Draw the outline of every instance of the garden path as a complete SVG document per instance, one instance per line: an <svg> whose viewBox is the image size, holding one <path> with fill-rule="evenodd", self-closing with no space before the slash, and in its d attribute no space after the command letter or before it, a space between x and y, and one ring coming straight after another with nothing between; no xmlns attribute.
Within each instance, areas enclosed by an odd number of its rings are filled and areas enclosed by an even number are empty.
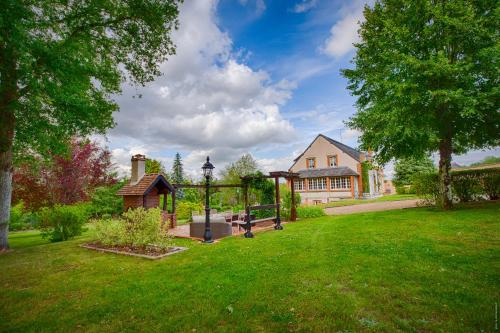
<svg viewBox="0 0 500 333"><path fill-rule="evenodd" d="M370 203L355 205L348 206L334 207L325 208L325 213L328 215L342 215L363 212L383 211L388 210L401 209L408 208L417 207L418 199L414 199L410 200L390 201Z"/></svg>

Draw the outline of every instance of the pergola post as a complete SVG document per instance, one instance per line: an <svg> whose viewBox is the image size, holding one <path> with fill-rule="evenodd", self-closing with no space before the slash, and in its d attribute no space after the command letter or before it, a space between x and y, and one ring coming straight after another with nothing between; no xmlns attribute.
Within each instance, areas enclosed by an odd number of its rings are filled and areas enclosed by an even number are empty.
<svg viewBox="0 0 500 333"><path fill-rule="evenodd" d="M294 183L294 178L292 177L290 178L291 194L291 204L290 217L290 221L296 221L297 217L296 208L295 194Z"/></svg>
<svg viewBox="0 0 500 333"><path fill-rule="evenodd" d="M172 197L172 214L176 215L176 193L175 191L171 193Z"/></svg>
<svg viewBox="0 0 500 333"><path fill-rule="evenodd" d="M163 211L168 213L167 208L167 204L168 192L166 191L162 191L164 192L163 194L164 198L163 205L162 209Z"/></svg>
<svg viewBox="0 0 500 333"><path fill-rule="evenodd" d="M280 202L279 183L279 177L275 177L275 194L276 214L276 223L274 227L275 230L281 230L284 228L281 226L280 213Z"/></svg>
<svg viewBox="0 0 500 333"><path fill-rule="evenodd" d="M254 236L252 232L251 231L251 225L250 206L246 205L248 206L245 206L245 213L246 231L244 235L245 238L253 238Z"/></svg>
<svg viewBox="0 0 500 333"><path fill-rule="evenodd" d="M245 184L244 189L244 206L245 210L248 205L248 186L249 185Z"/></svg>
<svg viewBox="0 0 500 333"><path fill-rule="evenodd" d="M172 213L171 217L172 221L171 224L172 228L175 228L177 226L176 213L176 192L175 190L171 193L172 199Z"/></svg>

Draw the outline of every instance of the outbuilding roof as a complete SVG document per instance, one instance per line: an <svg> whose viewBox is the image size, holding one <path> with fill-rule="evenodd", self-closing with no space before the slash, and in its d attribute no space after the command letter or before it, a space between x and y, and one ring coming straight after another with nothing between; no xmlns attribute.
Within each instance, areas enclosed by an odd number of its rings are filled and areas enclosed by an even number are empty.
<svg viewBox="0 0 500 333"><path fill-rule="evenodd" d="M148 194L154 187L167 188L171 192L175 191L174 187L167 181L163 175L159 174L146 174L135 184L130 184L126 185L121 189L117 193L117 195L128 196L139 196Z"/></svg>
<svg viewBox="0 0 500 333"><path fill-rule="evenodd" d="M333 168L308 169L298 171L299 178L314 178L329 177L352 176L358 176L359 174L348 167L337 167Z"/></svg>

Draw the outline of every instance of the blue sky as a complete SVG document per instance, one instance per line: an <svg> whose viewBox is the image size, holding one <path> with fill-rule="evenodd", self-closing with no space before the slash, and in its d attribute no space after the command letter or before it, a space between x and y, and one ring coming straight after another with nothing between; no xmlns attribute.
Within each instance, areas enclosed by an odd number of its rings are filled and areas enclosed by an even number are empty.
<svg viewBox="0 0 500 333"><path fill-rule="evenodd" d="M364 1L306 0L187 0L181 8L180 29L173 34L178 53L160 67L164 75L142 89L124 84L122 94L116 98L121 110L114 116L117 126L108 134L108 144L112 151L114 161L121 172L127 173L131 154L142 153L161 160L169 169L175 152L179 151L184 159L185 168L195 179L206 155L210 155L219 170L245 153L251 153L266 171L287 169L293 160L317 134L322 133L352 146L357 146L357 132L346 128L343 122L355 112L353 105L355 101L346 89L346 81L340 74L340 69L348 67L354 50L351 44L357 40L357 23L361 20ZM488 155L500 155L500 149L490 152L474 152L455 159L459 162L469 163ZM388 165L386 169L389 176L393 166Z"/></svg>
<svg viewBox="0 0 500 333"><path fill-rule="evenodd" d="M340 139L341 130L345 126L340 122L355 110L352 107L354 100L345 89L346 81L340 74L340 69L350 66L351 50L341 56L333 58L321 50L323 45L330 35L330 30L338 20L343 18L341 12L346 6L344 1L266 1L266 9L260 13L255 1L242 2L231 0L220 1L218 9L220 26L230 35L236 49L244 50L248 55L245 59L247 64L255 69L261 69L269 73L273 80L286 79L296 83L292 98L282 108L283 116L292 122L297 130L307 133L308 137L313 137L319 132ZM333 117L334 122L320 124L305 117L303 113L325 114L334 113L337 117ZM298 13L296 6L310 4L309 9ZM358 8L363 5L359 1Z"/></svg>

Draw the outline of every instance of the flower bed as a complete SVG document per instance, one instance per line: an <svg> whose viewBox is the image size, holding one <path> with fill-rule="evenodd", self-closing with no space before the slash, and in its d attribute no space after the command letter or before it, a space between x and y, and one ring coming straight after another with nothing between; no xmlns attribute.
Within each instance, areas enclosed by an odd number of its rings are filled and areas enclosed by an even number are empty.
<svg viewBox="0 0 500 333"><path fill-rule="evenodd" d="M127 246L108 246L103 244L99 242L94 242L92 243L82 244L81 247L98 251L105 252L141 257L149 259L160 259L173 254L187 250L188 248L184 247L180 247L174 246L166 248L162 248L154 246L139 247Z"/></svg>
<svg viewBox="0 0 500 333"><path fill-rule="evenodd" d="M106 219L95 221L94 238L90 243L81 246L91 249L107 252L139 256L154 259L178 252L183 248L175 247L172 241L172 235L165 230L163 224L162 213L158 208L152 209L137 208L126 212L120 218Z"/></svg>

